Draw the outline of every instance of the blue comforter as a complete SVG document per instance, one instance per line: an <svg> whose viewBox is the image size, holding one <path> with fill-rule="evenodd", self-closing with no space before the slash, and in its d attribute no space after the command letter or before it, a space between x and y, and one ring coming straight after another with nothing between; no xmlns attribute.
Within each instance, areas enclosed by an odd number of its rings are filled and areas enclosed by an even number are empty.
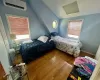
<svg viewBox="0 0 100 80"><path fill-rule="evenodd" d="M28 63L33 60L42 55L48 51L54 49L55 47L55 45L53 41L48 42L44 43L38 40L34 40L33 43L21 44L20 51L20 52L22 56L23 61L26 63Z"/></svg>

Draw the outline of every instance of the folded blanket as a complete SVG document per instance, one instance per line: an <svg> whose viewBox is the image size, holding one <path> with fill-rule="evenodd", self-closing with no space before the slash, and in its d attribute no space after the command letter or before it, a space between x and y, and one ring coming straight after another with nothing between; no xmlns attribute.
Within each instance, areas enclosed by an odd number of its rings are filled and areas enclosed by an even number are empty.
<svg viewBox="0 0 100 80"><path fill-rule="evenodd" d="M88 72L88 74L90 74L91 75L95 67L96 66L91 65L93 64L85 63L87 64L81 64L81 66L84 70Z"/></svg>
<svg viewBox="0 0 100 80"><path fill-rule="evenodd" d="M84 57L79 57L75 59L74 64L74 65L79 66L82 64L84 64L88 63L93 65L94 67L96 64L96 63L92 61L91 60Z"/></svg>
<svg viewBox="0 0 100 80"><path fill-rule="evenodd" d="M97 64L93 61L84 57L79 57L75 59L74 65L79 67L80 68L82 68L80 69L78 69L78 71L80 70L83 71L81 69L82 69L85 71L90 75L91 75L96 65ZM81 73L82 73L83 72L81 72Z"/></svg>
<svg viewBox="0 0 100 80"><path fill-rule="evenodd" d="M81 68L77 68L76 71L82 76L86 76L88 79L90 76L90 74L88 72Z"/></svg>

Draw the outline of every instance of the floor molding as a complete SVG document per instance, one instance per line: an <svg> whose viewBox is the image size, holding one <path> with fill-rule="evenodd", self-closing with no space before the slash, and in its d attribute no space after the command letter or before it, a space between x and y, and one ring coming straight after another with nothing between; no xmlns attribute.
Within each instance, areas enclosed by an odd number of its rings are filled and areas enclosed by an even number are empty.
<svg viewBox="0 0 100 80"><path fill-rule="evenodd" d="M95 54L82 50L81 51L91 55L95 56Z"/></svg>

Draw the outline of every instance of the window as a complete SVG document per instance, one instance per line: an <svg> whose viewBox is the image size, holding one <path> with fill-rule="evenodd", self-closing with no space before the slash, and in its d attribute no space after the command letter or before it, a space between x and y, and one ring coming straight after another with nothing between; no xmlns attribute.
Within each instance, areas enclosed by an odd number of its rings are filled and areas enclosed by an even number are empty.
<svg viewBox="0 0 100 80"><path fill-rule="evenodd" d="M58 25L58 23L56 19L55 21L53 21L52 25L54 29L56 29Z"/></svg>
<svg viewBox="0 0 100 80"><path fill-rule="evenodd" d="M7 16L10 30L10 34L11 34L15 35L17 40L24 39L28 39L30 37L29 34L29 23L28 18L24 17L8 16Z"/></svg>
<svg viewBox="0 0 100 80"><path fill-rule="evenodd" d="M68 37L77 38L79 38L80 34L83 21L84 20L72 20L74 21L69 21L68 26Z"/></svg>

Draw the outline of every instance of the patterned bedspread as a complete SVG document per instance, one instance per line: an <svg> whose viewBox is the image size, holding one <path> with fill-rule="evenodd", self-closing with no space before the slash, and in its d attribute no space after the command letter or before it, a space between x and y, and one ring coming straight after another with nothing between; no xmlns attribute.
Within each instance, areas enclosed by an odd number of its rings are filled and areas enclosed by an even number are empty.
<svg viewBox="0 0 100 80"><path fill-rule="evenodd" d="M70 54L73 55L75 56L73 57L75 57L79 56L80 52L80 49L82 46L81 42L78 40L69 39L60 37L61 36L54 36L56 37L52 37L52 38L56 44L56 48L60 50Z"/></svg>

